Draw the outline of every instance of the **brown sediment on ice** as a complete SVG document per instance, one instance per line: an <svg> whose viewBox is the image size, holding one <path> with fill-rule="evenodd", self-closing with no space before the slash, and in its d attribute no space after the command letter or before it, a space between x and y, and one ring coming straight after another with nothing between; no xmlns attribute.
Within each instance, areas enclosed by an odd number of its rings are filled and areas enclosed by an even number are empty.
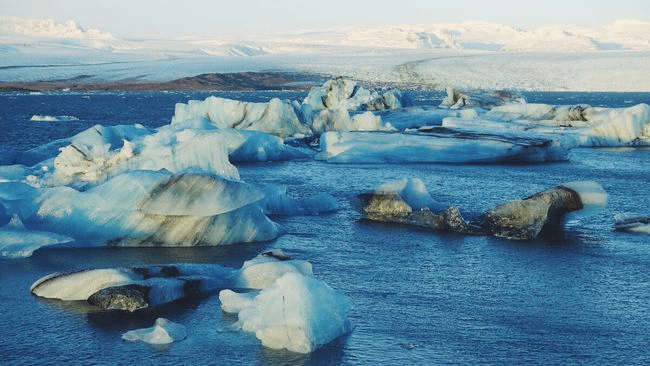
<svg viewBox="0 0 650 366"><path fill-rule="evenodd" d="M0 81L0 92L27 91L55 91L59 90L82 91L210 91L214 90L233 91L278 90L309 90L312 86L320 85L330 77L323 75L304 73L276 72L241 72L237 73L210 73L161 82L142 82L135 80L128 80L113 82L87 82L78 78L54 81L14 82Z"/></svg>

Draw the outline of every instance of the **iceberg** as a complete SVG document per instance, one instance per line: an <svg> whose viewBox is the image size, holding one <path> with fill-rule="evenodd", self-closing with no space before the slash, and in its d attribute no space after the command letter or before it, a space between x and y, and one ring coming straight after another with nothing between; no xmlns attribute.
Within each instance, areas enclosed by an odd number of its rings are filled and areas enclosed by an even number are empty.
<svg viewBox="0 0 650 366"><path fill-rule="evenodd" d="M185 339L187 335L185 326L168 320L164 318L157 318L153 327L128 331L122 335L122 339L129 341L140 341L151 344L167 344Z"/></svg>
<svg viewBox="0 0 650 366"><path fill-rule="evenodd" d="M266 132L281 137L287 137L297 135L309 135L309 129L300 122L291 103L275 98L266 103L245 102L211 96L202 101L191 100L186 104L180 103L176 104L175 113L172 119L172 125L197 117L207 118L216 128L233 128L245 130L253 130Z"/></svg>
<svg viewBox="0 0 650 366"><path fill-rule="evenodd" d="M395 109L411 104L410 98L396 89L387 90L382 94L364 89L355 81L339 77L328 81L323 85L312 89L300 105L296 105L296 109L300 111L300 115L305 124L309 125L316 136L328 131L363 131L392 130L391 124L384 124L380 116L370 112Z"/></svg>
<svg viewBox="0 0 650 366"><path fill-rule="evenodd" d="M545 135L561 135L574 140L577 146L592 147L607 147L647 145L650 140L650 107L646 104L640 104L626 108L613 108L593 107L586 105L570 105L558 106L543 104L509 104L496 107L474 119L449 117L443 120L443 126L451 128L465 128L483 130L519 131Z"/></svg>
<svg viewBox="0 0 650 366"><path fill-rule="evenodd" d="M459 109L467 107L479 107L485 110L489 110L497 106L511 104L519 104L526 103L525 97L517 93L501 90L493 91L489 92L478 90L471 91L467 90L460 90L450 87L446 89L447 94L439 106L440 108Z"/></svg>
<svg viewBox="0 0 650 366"><path fill-rule="evenodd" d="M78 191L69 187L44 188L34 203L33 213L24 221L27 226L63 234L92 243L119 246L209 246L273 240L283 232L282 228L265 216L258 202L264 195L244 182L227 180L215 175L188 172L175 175L163 172L145 171L129 171L86 191Z"/></svg>
<svg viewBox="0 0 650 366"><path fill-rule="evenodd" d="M136 125L136 133L115 135L115 131L133 130L127 126L108 128L96 126L72 138L69 145L63 147L53 161L53 172L44 175L42 185L60 185L98 183L127 171L134 170L156 170L165 169L173 174L189 168L199 169L233 179L239 179L238 170L229 162L226 143L223 137L213 131L190 129L179 130L164 126L154 133Z"/></svg>
<svg viewBox="0 0 650 366"><path fill-rule="evenodd" d="M339 109L342 108L349 111L363 110L368 111L400 108L410 101L397 89L392 89L380 94L377 92L372 92L362 87L355 81L340 77L338 77L328 81L319 87L313 88L303 102L303 106L308 106L313 110Z"/></svg>
<svg viewBox="0 0 650 366"><path fill-rule="evenodd" d="M465 130L457 130L439 127L430 127L402 133L370 132L327 132L321 136L320 145L322 151L315 158L334 163L523 163L568 160L568 152L572 145L567 145L559 136L535 136L512 133L494 134L486 132L476 132Z"/></svg>
<svg viewBox="0 0 650 366"><path fill-rule="evenodd" d="M299 353L308 353L351 331L347 314L351 307L349 299L335 291L323 282L312 277L293 272L286 274L274 281L272 285L264 289L258 294L238 294L230 290L221 291L219 295L223 310L238 313L238 323L244 331L254 333L264 346L275 349L284 349Z"/></svg>
<svg viewBox="0 0 650 366"><path fill-rule="evenodd" d="M430 197L419 180L408 179L383 185L371 193L364 193L359 195L362 218L382 222L390 222L422 227L437 231L448 231L467 234L496 236L514 240L532 240L542 233L549 236L560 230L566 221L593 215L606 206L608 195L598 183L591 181L569 182L535 194L523 199L507 202L485 212L480 219L467 223L456 206L450 206L443 211Z"/></svg>
<svg viewBox="0 0 650 366"><path fill-rule="evenodd" d="M528 240L535 238L542 230L553 231L561 228L568 215L578 215L587 216L599 211L607 204L607 195L598 183L590 181L568 183L537 193L522 200L516 200L502 204L488 211L484 214L482 226L489 234L509 239Z"/></svg>

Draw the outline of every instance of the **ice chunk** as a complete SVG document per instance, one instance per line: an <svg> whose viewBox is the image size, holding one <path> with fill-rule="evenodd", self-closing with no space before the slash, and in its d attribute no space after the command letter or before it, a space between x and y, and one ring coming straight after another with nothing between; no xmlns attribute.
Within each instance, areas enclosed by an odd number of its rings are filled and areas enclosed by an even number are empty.
<svg viewBox="0 0 650 366"><path fill-rule="evenodd" d="M395 193L404 199L407 204L411 206L415 210L419 210L426 207L432 210L439 210L443 205L435 201L428 192L424 183L420 178L405 178L401 180L387 183L380 185L374 192L378 194Z"/></svg>
<svg viewBox="0 0 650 366"><path fill-rule="evenodd" d="M427 126L441 126L444 119L451 117L469 119L473 119L479 116L477 110L473 109L462 109L458 110L442 109L430 106L414 106L380 112L378 114L386 125L390 124L394 128L401 131L408 129L417 128Z"/></svg>
<svg viewBox="0 0 650 366"><path fill-rule="evenodd" d="M592 181L575 181L562 184L560 187L568 188L578 194L582 206L580 210L573 211L567 214L566 220L570 220L585 217L592 216L603 210L606 206L608 201L608 195L599 183Z"/></svg>
<svg viewBox="0 0 650 366"><path fill-rule="evenodd" d="M167 344L185 339L187 336L185 326L168 320L164 318L158 318L155 322L154 326L150 328L132 330L127 332L122 335L122 339L129 341L142 341L151 344Z"/></svg>
<svg viewBox="0 0 650 366"><path fill-rule="evenodd" d="M302 353L308 353L351 331L347 314L351 306L349 299L345 296L336 292L322 281L297 273L287 273L275 281L271 287L263 290L252 301L249 297L235 296L228 290L219 296L226 301L226 307L230 310L239 310L239 323L244 331L255 333L256 337L267 347L277 349L285 348L290 351Z"/></svg>
<svg viewBox="0 0 650 366"><path fill-rule="evenodd" d="M246 102L210 96L203 101L190 100L187 104L177 103L175 109L175 114L172 120L172 124L180 123L192 118L199 117L207 118L218 128L231 128L262 131L282 137L292 136L298 134L309 134L309 129L299 121L291 103L274 98L267 103L260 103Z"/></svg>
<svg viewBox="0 0 650 366"><path fill-rule="evenodd" d="M375 115L369 111L361 114L357 114L351 117L346 108L339 108L337 109L328 109L320 111L312 121L312 130L317 135L327 131L366 131L391 130L392 126L383 124L380 116Z"/></svg>
<svg viewBox="0 0 650 366"><path fill-rule="evenodd" d="M30 119L31 121L48 122L72 121L76 121L80 119L74 116L64 115L59 116L43 115L33 115Z"/></svg>
<svg viewBox="0 0 650 366"><path fill-rule="evenodd" d="M399 223L423 227L439 231L451 231L460 233L490 235L517 240L527 240L535 238L544 231L548 238L559 231L567 220L595 214L607 204L607 194L598 183L591 181L570 182L535 194L525 199L507 202L487 211L479 221L466 223L458 208L450 205L443 213L436 213L423 204L430 199L422 184L414 184L415 188L407 189L409 180L384 184L372 193L359 194L361 212L364 218L376 221ZM419 210L411 206L407 201L422 206Z"/></svg>
<svg viewBox="0 0 650 366"><path fill-rule="evenodd" d="M199 169L228 178L239 179L238 170L229 162L227 146L223 136L215 131L186 129L179 130L166 126L153 133L147 133L136 137L132 140L122 139L120 148L115 148L114 144L99 140L95 133L89 133L83 138L74 138L71 144L61 149L60 153L54 160L55 171L44 178L44 184L48 186L87 182L99 183L129 170L165 170L174 173L190 168Z"/></svg>
<svg viewBox="0 0 650 366"><path fill-rule="evenodd" d="M221 307L224 312L231 313L239 313L242 309L251 307L255 305L255 297L260 293L256 292L238 293L231 290L228 289L220 291L219 295L219 299L221 303Z"/></svg>
<svg viewBox="0 0 650 366"><path fill-rule="evenodd" d="M344 109L349 111L364 110L376 110L401 108L403 99L401 92L397 90L391 90L387 91L381 95L376 92L370 92L362 87L355 81L339 77L328 81L320 87L313 88L303 102L303 105L310 106L312 110L336 109Z"/></svg>
<svg viewBox="0 0 650 366"><path fill-rule="evenodd" d="M396 133L368 132L329 132L322 135L320 141L322 152L315 158L335 163L493 163L514 162L518 163L555 161L567 159L569 149L559 137L550 137L510 134L494 134L436 128L421 130L416 132Z"/></svg>

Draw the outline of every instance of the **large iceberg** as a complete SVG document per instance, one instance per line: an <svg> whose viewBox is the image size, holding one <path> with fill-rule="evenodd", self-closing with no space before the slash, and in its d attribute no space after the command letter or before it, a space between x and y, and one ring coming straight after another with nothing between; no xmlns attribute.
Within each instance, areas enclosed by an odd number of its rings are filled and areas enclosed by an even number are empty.
<svg viewBox="0 0 650 366"><path fill-rule="evenodd" d="M477 220L467 223L457 207L451 206L442 211L439 205L427 193L422 182L416 178L383 185L373 192L359 195L361 213L363 218L376 221L391 222L423 227L438 231L451 231L460 233L489 235L516 240L528 240L536 238L542 232L550 236L560 230L566 221L584 216L589 216L601 210L607 203L608 195L598 183L590 181L569 182L535 194L521 200L515 200L500 205L487 211Z"/></svg>
<svg viewBox="0 0 650 366"><path fill-rule="evenodd" d="M283 232L281 228L265 216L259 203L264 196L254 188L242 182L225 179L216 175L189 172L175 175L163 172L143 171L132 171L120 175L94 188L81 192L69 187L57 187L44 189L42 194L38 197L34 213L25 220L27 226L62 233L94 243L124 246L180 246L223 245L246 242L273 240Z"/></svg>
<svg viewBox="0 0 650 366"><path fill-rule="evenodd" d="M559 136L536 136L511 133L498 134L432 127L399 133L359 132L328 132L321 136L320 145L322 152L315 158L335 163L500 163L509 162L518 163L566 160L571 144L567 145Z"/></svg>

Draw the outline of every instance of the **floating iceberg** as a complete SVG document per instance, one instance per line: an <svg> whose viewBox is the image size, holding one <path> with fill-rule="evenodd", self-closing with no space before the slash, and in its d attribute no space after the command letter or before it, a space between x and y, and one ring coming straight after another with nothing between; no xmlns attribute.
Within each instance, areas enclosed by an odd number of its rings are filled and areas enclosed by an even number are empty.
<svg viewBox="0 0 650 366"><path fill-rule="evenodd" d="M335 163L505 163L522 163L567 160L568 152L572 145L568 145L558 136L535 136L512 133L495 134L433 127L399 133L361 132L328 132L321 136L320 144L322 151L315 158Z"/></svg>
<svg viewBox="0 0 650 366"><path fill-rule="evenodd" d="M254 296L249 293L238 294L230 290L221 291L219 296L223 310L238 313L238 323L244 331L254 333L264 346L276 349L286 349L293 352L308 353L351 331L347 315L351 305L347 297L338 293L320 280L294 272L285 274L279 278L269 287Z"/></svg>
<svg viewBox="0 0 650 366"><path fill-rule="evenodd" d="M440 105L441 108L457 109L468 107L479 107L483 109L488 110L501 105L526 103L525 99L522 95L512 92L502 90L492 91L484 91L480 90L470 91L465 90L461 91L454 88L448 87L447 90L447 95L442 101Z"/></svg>
<svg viewBox="0 0 650 366"><path fill-rule="evenodd" d="M53 171L43 177L43 185L65 185L75 183L99 183L127 171L138 170L165 170L174 173L190 168L199 169L228 178L239 179L238 170L228 161L227 145L223 137L214 131L193 129L175 129L165 126L154 133L140 126L120 126L108 128L98 125L72 138L69 145L63 147L53 161Z"/></svg>
<svg viewBox="0 0 650 366"><path fill-rule="evenodd" d="M318 135L328 131L365 131L392 130L391 126L382 122L381 116L372 113L369 111L387 110L400 108L410 103L410 99L394 88L381 94L364 89L355 81L342 78L336 78L326 82L323 86L312 89L302 103L295 108L300 110L300 114L304 123L310 126L314 134ZM355 113L358 111L367 111L364 113Z"/></svg>
<svg viewBox="0 0 650 366"><path fill-rule="evenodd" d="M132 330L127 332L122 335L122 339L129 341L140 341L151 344L167 344L185 339L187 336L185 326L175 323L164 318L158 318L155 322L154 326L150 328Z"/></svg>
<svg viewBox="0 0 650 366"><path fill-rule="evenodd" d="M641 104L627 108L610 108L592 107L585 105L574 105L558 106L543 104L510 104L496 107L474 119L460 118L446 118L443 122L443 126L453 128L460 127L481 130L500 131L519 131L547 135L561 135L574 140L576 145L589 147L594 146L598 147L647 145L650 140L650 107L646 104Z"/></svg>
<svg viewBox="0 0 650 366"><path fill-rule="evenodd" d="M69 235L77 239L82 238L92 243L126 246L209 246L273 240L283 232L281 228L265 216L258 202L264 197L261 193L243 182L227 180L218 176L201 173L187 173L172 175L163 172L143 171L135 171L122 174L83 193L68 187L45 188L37 200L34 214L25 220L28 226Z"/></svg>
<svg viewBox="0 0 650 366"><path fill-rule="evenodd" d="M556 230L561 227L565 220L567 215L580 215L586 216L601 210L607 204L607 195L598 183L590 181L571 182L537 193L522 200L511 201L500 205L488 211L484 214L482 226L486 232L492 235L509 239L526 240L535 238L543 230Z"/></svg>
<svg viewBox="0 0 650 366"><path fill-rule="evenodd" d="M362 87L355 81L339 77L328 81L320 87L313 88L303 102L303 106L309 106L313 110L339 109L342 108L349 111L364 110L368 111L400 108L410 102L398 89L392 89L380 94L377 92L372 92Z"/></svg>
<svg viewBox="0 0 650 366"><path fill-rule="evenodd" d="M384 185L374 192L359 195L362 217L376 221L400 223L428 228L438 231L451 231L460 233L489 235L516 240L528 240L536 238L543 231L551 234L560 229L566 220L591 215L599 211L606 205L608 196L598 183L590 181L570 182L535 194L522 200L507 202L485 212L479 221L466 223L458 208L450 206L442 212L423 189L423 185L419 184L417 180L407 180Z"/></svg>
<svg viewBox="0 0 650 366"><path fill-rule="evenodd" d="M233 128L245 130L254 130L266 132L281 137L309 134L309 129L300 122L291 103L275 98L266 103L245 102L211 96L202 101L191 100L187 104L177 103L175 109L175 114L172 119L172 125L197 117L207 118L216 128Z"/></svg>

